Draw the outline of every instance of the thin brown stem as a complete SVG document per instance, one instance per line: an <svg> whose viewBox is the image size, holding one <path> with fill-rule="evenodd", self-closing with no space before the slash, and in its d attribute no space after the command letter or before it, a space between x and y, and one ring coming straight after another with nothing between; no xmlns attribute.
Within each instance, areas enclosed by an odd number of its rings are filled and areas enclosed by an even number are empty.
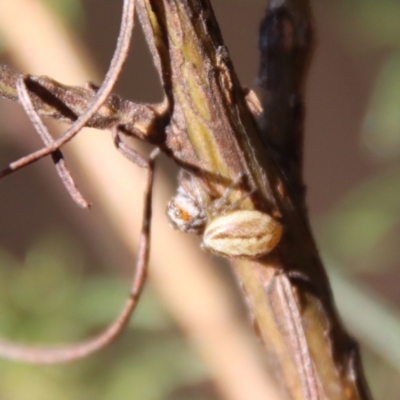
<svg viewBox="0 0 400 400"><path fill-rule="evenodd" d="M104 130L111 129L117 124L120 132L128 136L136 137L157 145L162 145L165 139L165 129L168 119L168 108L166 103L156 104L146 104L136 103L123 98L113 92L101 107L86 124L86 126ZM64 85L46 76L34 76L30 75L26 82L34 108L41 117L53 119L71 124L85 111L94 100L98 88L91 84L81 87ZM17 72L4 65L0 67L0 97L13 101L19 101L16 86L18 80L26 75Z"/></svg>
<svg viewBox="0 0 400 400"><path fill-rule="evenodd" d="M134 275L132 280L130 294L120 314L114 322L98 336L80 343L67 346L64 345L57 348L38 347L21 345L2 340L0 342L0 357L23 362L37 364L56 364L69 362L84 358L93 353L105 347L111 343L122 333L137 305L146 282L150 247L150 238L151 218L152 210L151 206L154 170L154 161L159 153L159 149L155 149L150 155L147 167L147 180L144 195L144 206L142 228L139 243L139 247Z"/></svg>
<svg viewBox="0 0 400 400"><path fill-rule="evenodd" d="M134 0L124 0L124 3L120 30L115 51L110 64L109 68L103 81L93 100L88 107L66 131L57 139L53 141L51 145L28 155L10 164L4 170L0 171L0 178L10 174L54 152L74 137L87 123L104 103L111 92L126 59L128 52L134 24Z"/></svg>
<svg viewBox="0 0 400 400"><path fill-rule="evenodd" d="M33 106L33 104L26 86L25 78L21 77L17 82L17 91L20 102L37 132L46 146L50 146L54 141L47 128L42 121ZM90 207L90 205L84 198L78 189L66 164L64 157L60 149L58 149L51 154L57 172L67 191L78 206L86 209Z"/></svg>

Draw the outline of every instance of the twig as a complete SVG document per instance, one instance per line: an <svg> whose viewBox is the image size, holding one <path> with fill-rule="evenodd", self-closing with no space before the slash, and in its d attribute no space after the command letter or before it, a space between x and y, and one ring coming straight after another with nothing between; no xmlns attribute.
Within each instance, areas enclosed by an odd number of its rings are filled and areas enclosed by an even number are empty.
<svg viewBox="0 0 400 400"><path fill-rule="evenodd" d="M126 58L128 51L134 23L134 0L124 0L123 13L117 45L108 70L102 84L88 107L59 138L55 140L48 146L16 161L9 164L9 166L0 172L0 178L10 174L15 171L32 163L54 152L74 137L86 124L103 104L111 92Z"/></svg>
<svg viewBox="0 0 400 400"><path fill-rule="evenodd" d="M119 129L127 135L136 137L154 144L163 143L164 119L165 104L157 104L153 105L134 103L115 94L110 94L106 101L87 123L86 126L104 130L110 129L118 122ZM41 117L55 119L61 122L71 123L88 108L93 101L97 90L91 85L84 87L66 86L46 76L39 77L30 75L27 85L35 109ZM18 95L16 89L16 82L24 75L13 70L7 66L0 66L0 97L14 101L18 101Z"/></svg>
<svg viewBox="0 0 400 400"><path fill-rule="evenodd" d="M285 0L280 2L270 1L260 27L259 38L260 62L258 84L262 90L262 99L263 113L260 119L260 128L263 140L271 153L276 157L280 166L286 173L290 174L292 182L298 186L299 194L304 195L302 180L304 121L305 113L304 96L306 79L309 65L314 47L314 35L311 8L308 0Z"/></svg>
<svg viewBox="0 0 400 400"><path fill-rule="evenodd" d="M153 182L154 170L154 160L158 154L158 148L150 155L147 167L147 180L144 195L144 208L142 226L136 265L131 285L130 293L119 316L111 323L109 327L101 332L98 336L80 343L67 346L53 347L38 347L19 345L12 342L0 340L0 356L5 358L28 363L41 364L56 364L69 362L84 358L93 353L105 347L111 343L122 333L137 305L146 282L150 247L150 225L152 209L151 206Z"/></svg>
<svg viewBox="0 0 400 400"><path fill-rule="evenodd" d="M314 45L313 20L309 0L285 0L280 2L270 1L260 28L259 47L261 56L258 82L263 91L263 103L264 111L260 119L262 137L271 154L277 161L282 171L287 177L292 189L291 196L297 199L298 212L303 215L304 220L307 221L307 210L304 197L305 193L302 174L305 107L304 102L305 87L308 69ZM362 369L358 349L353 339L349 337L341 325L333 305L333 301L328 295L331 291L326 278L320 279L312 272L293 280L294 284L307 285L307 280L311 290L322 302L326 316L315 314L315 318L329 318L327 325L331 335L332 356L338 370L343 372L347 370L347 375L343 374L346 399L356 395L346 388L350 379L354 379L359 398L371 398ZM293 295L289 286L285 285L285 291L288 302ZM324 385L328 386L333 370L331 375L327 375ZM319 368L327 364L319 361ZM315 249L315 261L319 258ZM321 271L323 268L322 263L318 261ZM308 342L312 344L312 334Z"/></svg>
<svg viewBox="0 0 400 400"><path fill-rule="evenodd" d="M17 90L19 99L21 104L25 110L35 129L46 146L50 146L53 142L53 139L47 129L47 128L41 120L34 108L25 83L26 79L21 77L17 82ZM79 207L88 209L90 205L84 198L79 191L65 162L64 157L60 149L58 149L51 154L56 170L64 185L71 197Z"/></svg>

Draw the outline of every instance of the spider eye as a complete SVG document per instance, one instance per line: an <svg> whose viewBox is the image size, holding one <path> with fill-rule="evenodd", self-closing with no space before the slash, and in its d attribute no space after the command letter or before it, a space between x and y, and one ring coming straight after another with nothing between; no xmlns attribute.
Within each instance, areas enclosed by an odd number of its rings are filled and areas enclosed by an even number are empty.
<svg viewBox="0 0 400 400"><path fill-rule="evenodd" d="M178 194L168 203L167 212L168 217L173 227L181 231L192 233L201 234L207 221L207 217L203 208L184 192L178 192Z"/></svg>

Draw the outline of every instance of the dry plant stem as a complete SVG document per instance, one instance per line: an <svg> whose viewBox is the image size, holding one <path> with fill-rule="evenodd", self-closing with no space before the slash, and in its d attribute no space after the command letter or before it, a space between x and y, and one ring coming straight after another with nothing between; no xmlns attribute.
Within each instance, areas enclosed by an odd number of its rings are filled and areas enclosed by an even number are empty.
<svg viewBox="0 0 400 400"><path fill-rule="evenodd" d="M71 346L65 346L55 349L50 349L19 345L8 342L0 342L0 355L4 357L34 363L58 363L70 361L80 358L85 357L112 342L115 337L121 333L134 309L145 282L148 257L148 240L151 209L150 202L151 187L147 186L142 238L140 243L137 278L133 278L132 292L121 314L113 324L97 337L84 343ZM123 14L116 48L109 69L101 86L86 110L77 119L57 140L53 140L35 112L21 77L16 81L16 89L28 114L33 121L46 145L44 149L38 151L10 164L0 177L15 171L20 168L24 167L48 154L53 154L64 144L75 136L98 110L107 98L113 88L126 57L128 51L133 28L134 6L134 0L124 0ZM153 177L153 159L158 153L158 148L148 161L149 176L148 185L152 185ZM65 181L65 168L60 167ZM72 196L78 196L75 191ZM66 185L71 186L69 181Z"/></svg>
<svg viewBox="0 0 400 400"><path fill-rule="evenodd" d="M260 126L262 138L270 150L272 155L277 161L283 173L288 176L291 187L291 194L296 200L299 214L304 214L304 218L307 222L307 210L304 197L305 193L302 174L304 122L305 112L304 97L307 73L314 45L313 19L309 0L285 0L280 2L269 1L265 16L260 27L259 47L260 51L260 65L258 82L263 91L263 97L262 102L264 110ZM332 332L335 356L348 364L349 379L352 373L361 398L369 398L370 394L363 373L357 347L352 346L352 340L343 329L338 321L334 307L329 304L330 300L328 297L324 304L330 318L328 329ZM317 298L324 289L324 285L315 286ZM286 294L290 291L288 286L284 285ZM325 292L330 293L329 287L325 287ZM353 361L350 353L354 352ZM316 282L310 282L313 286Z"/></svg>
<svg viewBox="0 0 400 400"><path fill-rule="evenodd" d="M286 0L280 2L270 1L260 27L259 38L260 62L258 84L262 90L262 99L263 113L260 119L260 127L263 141L277 159L281 168L291 176L292 182L297 184L299 193L302 194L303 137L305 112L304 97L307 72L314 46L314 39L313 24L310 5L308 0Z"/></svg>
<svg viewBox="0 0 400 400"><path fill-rule="evenodd" d="M120 131L129 136L133 136L155 144L163 143L163 133L165 104L150 105L134 103L115 94L111 94L100 108L87 122L86 126L101 129L111 129L117 122ZM62 122L71 123L88 108L93 101L98 90L91 85L84 88L64 85L46 76L29 76L26 82L35 109L41 117L52 118ZM17 81L24 75L17 72L6 66L0 66L0 96L13 101L18 101L16 86Z"/></svg>
<svg viewBox="0 0 400 400"><path fill-rule="evenodd" d="M235 182L241 176L245 177L244 193L255 190L244 206L268 212L281 220L285 228L284 237L277 251L259 260L231 260L255 320L255 324L267 350L271 371L282 385L284 398L297 399L369 399L368 390L363 378L357 346L344 330L334 308L330 287L309 228L303 205L293 183L272 157L272 149L263 146L258 128L245 102L243 94L223 43L209 3L205 1L171 1L139 0L138 13L164 83L168 99L173 99L171 123L167 130L167 144L174 158L197 178L199 188L211 197L221 197L229 182Z"/></svg>
<svg viewBox="0 0 400 400"><path fill-rule="evenodd" d="M151 205L154 169L154 160L159 152L157 148L150 156L147 167L148 171L147 179L144 197L144 208L141 235L139 241L139 247L134 275L131 286L130 294L120 314L114 322L106 329L97 336L83 342L67 346L62 346L53 348L47 347L38 347L19 345L12 342L0 340L0 357L35 364L55 364L69 362L84 358L93 353L105 347L111 343L122 333L138 303L146 281L148 268L148 263L150 247L150 237Z"/></svg>
<svg viewBox="0 0 400 400"><path fill-rule="evenodd" d="M34 108L25 83L25 78L20 77L17 82L17 89L19 100L37 132L46 146L53 144L53 139ZM65 162L62 152L59 149L51 154L57 172L68 192L77 205L83 208L89 208L90 204L87 202L79 191Z"/></svg>
<svg viewBox="0 0 400 400"><path fill-rule="evenodd" d="M98 91L89 105L70 127L57 139L52 142L52 144L25 157L17 161L10 164L7 169L1 171L0 178L34 162L54 152L70 140L84 127L106 100L112 90L127 56L134 24L134 0L124 0L122 19L119 34L115 51L111 61L109 69Z"/></svg>

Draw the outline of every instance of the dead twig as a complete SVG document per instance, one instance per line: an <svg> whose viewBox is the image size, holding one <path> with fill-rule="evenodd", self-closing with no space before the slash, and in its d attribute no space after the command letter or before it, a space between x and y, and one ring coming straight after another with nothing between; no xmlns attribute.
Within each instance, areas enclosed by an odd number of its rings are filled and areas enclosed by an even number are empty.
<svg viewBox="0 0 400 400"><path fill-rule="evenodd" d="M150 243L151 199L154 164L154 159L160 151L155 149L146 163L141 158L139 165L148 169L148 178L145 193L145 199L142 231L135 274L132 283L131 292L119 317L106 329L95 338L69 346L62 346L58 348L51 348L28 346L21 345L5 341L0 341L0 357L38 364L48 364L68 362L85 357L111 343L124 329L138 301L146 280ZM133 27L134 0L125 0L120 32L116 49L105 79L92 102L84 112L58 140L53 140L37 114L24 84L24 78L20 77L16 82L18 96L39 134L47 147L29 155L9 165L7 169L3 170L1 177L24 167L48 154L54 157L62 156L59 148L68 141L73 138L93 115L106 99L112 88L119 74L127 53ZM72 178L68 174L65 165L59 164L56 157L58 171L69 192L76 202L85 204L84 200L73 184Z"/></svg>
<svg viewBox="0 0 400 400"><path fill-rule="evenodd" d="M154 144L163 143L165 121L165 104L140 104L122 98L116 94L111 94L100 108L87 122L86 126L104 130L111 129L117 123L121 132L129 136L137 137ZM88 108L94 100L98 89L89 83L86 87L66 86L46 76L39 77L30 75L26 83L34 108L41 117L54 119L61 122L71 123ZM18 79L24 78L24 74L19 73L4 65L0 69L0 96L13 101L19 101L16 87Z"/></svg>
<svg viewBox="0 0 400 400"><path fill-rule="evenodd" d="M25 83L26 79L21 77L17 82L17 87L18 97L20 102L40 137L46 146L50 146L53 142L53 139L34 108ZM90 204L86 201L79 191L65 162L64 157L60 149L58 149L51 154L57 172L64 185L71 197L77 205L83 208L89 208Z"/></svg>
<svg viewBox="0 0 400 400"><path fill-rule="evenodd" d="M14 162L9 164L4 170L0 171L0 178L10 174L52 153L69 141L82 129L104 103L111 92L126 58L128 51L134 24L133 15L134 17L134 0L124 0L123 12L119 34L115 51L108 70L102 84L91 102L84 111L60 137L55 140L49 145Z"/></svg>
<svg viewBox="0 0 400 400"><path fill-rule="evenodd" d="M91 339L75 344L67 346L52 347L39 347L19 345L8 341L0 340L0 357L28 363L39 364L56 364L69 362L84 358L93 353L105 347L111 343L122 333L137 305L146 282L148 266L148 261L150 249L151 206L153 182L154 170L154 161L159 152L156 148L150 156L147 166L147 180L144 195L144 205L142 227L139 244L139 248L137 257L137 261L129 295L119 316L112 322L108 328L103 330L99 335Z"/></svg>

